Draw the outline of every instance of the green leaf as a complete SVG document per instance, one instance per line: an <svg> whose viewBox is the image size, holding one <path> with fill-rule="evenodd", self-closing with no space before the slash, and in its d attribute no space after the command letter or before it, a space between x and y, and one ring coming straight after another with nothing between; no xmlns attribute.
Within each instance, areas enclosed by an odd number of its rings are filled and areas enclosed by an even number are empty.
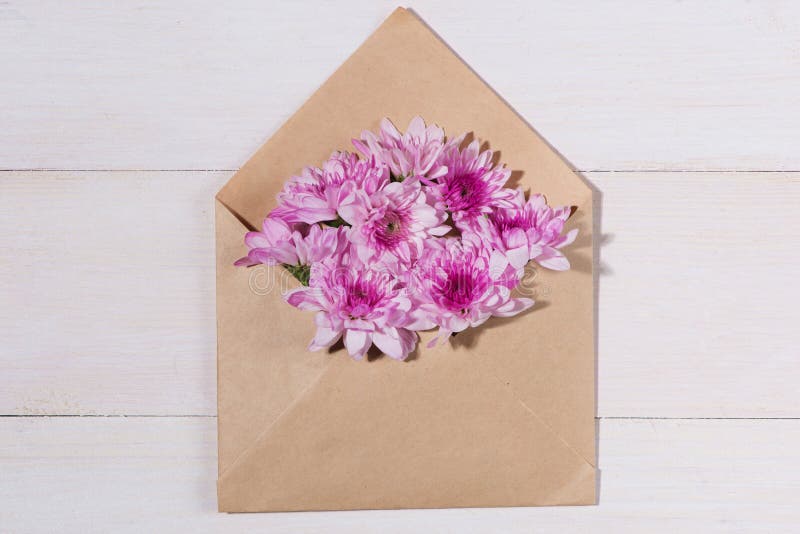
<svg viewBox="0 0 800 534"><path fill-rule="evenodd" d="M323 224L324 224L331 227L337 228L343 226L350 226L350 224L343 220L342 217L337 214L337 218L334 220L328 221L324 221Z"/></svg>
<svg viewBox="0 0 800 534"><path fill-rule="evenodd" d="M295 265L287 264L282 264L302 285L307 286L309 285L310 271L310 265L305 265L299 264Z"/></svg>

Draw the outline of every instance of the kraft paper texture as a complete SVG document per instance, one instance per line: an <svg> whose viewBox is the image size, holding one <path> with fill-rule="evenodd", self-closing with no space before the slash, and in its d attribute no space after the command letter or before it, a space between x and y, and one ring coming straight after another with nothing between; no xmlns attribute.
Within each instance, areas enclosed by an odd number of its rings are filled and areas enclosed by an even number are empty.
<svg viewBox="0 0 800 534"><path fill-rule="evenodd" d="M594 296L592 266L592 190L547 143L410 11L398 8L216 195L218 361L219 511L234 512L517 506L594 504L596 500ZM364 129L377 130L381 117L389 117L402 131L416 114L444 128L449 137L469 131L492 147L514 173L511 179L529 191L545 193L550 203L578 206L566 229L579 228L578 240L564 250L573 267L565 273L537 269L534 280L536 305L531 311L509 319L492 318L482 327L460 333L450 342L429 350L424 337L414 358L404 363L380 356L369 361L353 361L344 350L312 353L306 350L314 331L312 315L285 304L280 292L297 284L278 269L233 267L233 261L246 254L243 233L260 225L285 181L306 165L319 165L335 150L353 150L350 141Z"/></svg>

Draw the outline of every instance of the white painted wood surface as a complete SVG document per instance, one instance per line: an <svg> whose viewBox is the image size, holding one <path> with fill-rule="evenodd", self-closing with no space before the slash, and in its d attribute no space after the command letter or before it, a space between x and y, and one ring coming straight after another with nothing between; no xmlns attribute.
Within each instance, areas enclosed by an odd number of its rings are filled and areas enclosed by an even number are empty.
<svg viewBox="0 0 800 534"><path fill-rule="evenodd" d="M397 0L292 2L251 0L223 2L181 0L161 3L88 1L76 3L13 0L0 5L0 118L0 168L235 169L299 106L397 5ZM419 0L411 5L455 50L576 166L583 170L693 169L800 170L800 3L788 1L744 1L676 2L661 0L592 2L460 1Z"/></svg>
<svg viewBox="0 0 800 534"><path fill-rule="evenodd" d="M599 315L598 406L602 479L599 507L573 508L367 512L227 516L215 513L215 396L212 196L235 170L393 9L394 1L354 2L84 2L73 4L14 0L0 4L0 250L0 532L369 531L395 532L664 531L795 531L800 521L800 320L798 288L800 169L800 4L786 1L642 2L415 2L412 7L477 71L579 169L602 192Z"/></svg>
<svg viewBox="0 0 800 534"><path fill-rule="evenodd" d="M599 506L582 507L344 512L274 514L216 514L215 427L214 418L14 418L0 421L0 458L3 476L0 482L0 522L3 532L239 532L256 530L266 532L418 532L445 533L500 532L667 532L796 531L800 513L797 506L800 483L800 421L696 420L603 420L600 426L601 494Z"/></svg>

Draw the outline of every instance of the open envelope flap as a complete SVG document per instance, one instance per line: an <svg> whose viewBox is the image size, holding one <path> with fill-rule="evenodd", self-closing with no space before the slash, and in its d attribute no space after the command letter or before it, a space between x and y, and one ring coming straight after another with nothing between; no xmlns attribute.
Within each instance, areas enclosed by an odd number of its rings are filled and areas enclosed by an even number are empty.
<svg viewBox="0 0 800 534"><path fill-rule="evenodd" d="M498 382L484 375L470 353L443 347L403 366L403 373L385 372L399 365L385 357L366 364L340 357L331 363L322 380L292 407L290 416L282 417L221 478L218 494L221 511L275 511L339 509L549 505L594 503L594 469L566 446Z"/></svg>
<svg viewBox="0 0 800 534"><path fill-rule="evenodd" d="M279 503L261 475L283 483L297 457L289 445L305 442L310 416L322 418L333 402L355 404L336 406L354 418L377 417L360 425L394 425L392 402L424 406L401 396L438 390L443 398L457 399L456 389L484 394L485 412L477 411L473 423L484 429L486 420L518 417L519 433L501 434L463 434L472 445L485 438L484 447L495 447L505 462L515 450L520 453L515 471L536 477L538 490L515 485L527 504L594 503L595 430L593 282L592 271L592 191L551 148L413 14L399 8L219 192L218 199L228 208L225 231L239 236L222 235L218 221L219 404L220 444L220 507L227 510L318 509L325 507L396 507L409 500L375 503L362 493L359 503L340 504L323 499L294 506L289 499ZM501 152L500 160L516 173L512 179L527 190L545 193L552 204L575 204L579 209L568 225L579 228L580 239L566 250L574 269L556 274L540 268L535 277L535 309L509 320L492 319L479 329L458 334L453 344L431 351L421 348L418 359L408 363L391 362L387 357L373 362L350 363L342 350L332 355L305 352L314 327L309 314L297 312L281 301L279 294L247 296L245 305L232 292L249 292L247 269L234 274L230 263L246 252L240 238L245 229L236 218L255 228L272 206L283 182L304 164L320 164L334 149L351 150L350 139L364 128L376 129L381 116L389 116L401 130L415 114L444 127L450 137L469 130ZM383 451L333 447L327 450L319 440L337 444L342 438L336 427L318 426L308 445L298 448L308 454L337 450L380 456ZM475 493L442 505L510 505L521 500ZM378 383L398 386L384 392L371 390L363 399L342 394L375 374L383 377ZM420 434L439 428L445 438L447 409L431 407L430 425L420 428ZM429 469L432 464L418 457L436 449L419 448L416 461L406 462L408 469ZM463 462L462 467L480 464L478 445ZM262 508L244 495L266 491ZM360 410L358 401L376 404L374 413ZM429 435L405 441L421 448ZM464 384L448 380L448 373L463 377ZM308 463L327 471L316 460L304 459ZM451 472L445 480L464 482ZM287 390L286 374L296 378ZM373 476L356 470L352 477ZM424 398L434 404L435 396L430 393ZM457 401L466 405L476 400L471 398ZM404 476L425 476L421 471Z"/></svg>

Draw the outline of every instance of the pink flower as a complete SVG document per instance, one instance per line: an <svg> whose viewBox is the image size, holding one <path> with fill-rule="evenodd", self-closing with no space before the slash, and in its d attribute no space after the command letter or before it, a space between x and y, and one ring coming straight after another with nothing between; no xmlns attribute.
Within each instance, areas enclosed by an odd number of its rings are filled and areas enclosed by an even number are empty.
<svg viewBox="0 0 800 534"><path fill-rule="evenodd" d="M251 266L259 264L274 265L278 263L288 263L292 264L297 262L297 254L293 237L295 230L284 220L269 215L262 223L262 232L248 232L245 236L244 240L249 249L248 255L236 261L233 265L242 266Z"/></svg>
<svg viewBox="0 0 800 534"><path fill-rule="evenodd" d="M433 186L442 207L452 214L453 220L459 229L468 228L479 215L490 212L495 208L509 205L515 193L513 189L503 187L512 173L504 167L496 167L492 161L493 153L487 149L481 153L477 139L462 150L460 147L464 140L463 134L461 137L448 141L439 159L439 163L448 169Z"/></svg>
<svg viewBox="0 0 800 534"><path fill-rule="evenodd" d="M444 145L444 131L434 124L426 127L423 119L418 116L412 119L405 133L401 134L386 117L381 121L380 132L376 135L370 131L361 132L361 140L353 139L353 143L357 150L367 157L373 157L388 166L394 179L400 181L409 177L421 177L433 180L442 175L445 170L437 161Z"/></svg>
<svg viewBox="0 0 800 534"><path fill-rule="evenodd" d="M281 264L288 266L308 266L340 253L346 247L348 228L333 228L329 227L298 225L291 227L281 219L270 216L263 221L263 232L248 232L245 237L245 243L250 249L247 256L235 261L236 266L252 266L258 264L274 265ZM305 230L305 234L300 229Z"/></svg>
<svg viewBox="0 0 800 534"><path fill-rule="evenodd" d="M337 219L337 209L343 199L356 189L363 189L371 193L388 182L388 169L374 160L359 160L356 155L346 152L334 152L321 168L309 167L305 168L300 176L291 177L278 197L279 206L273 210L272 215L283 219L290 223L301 222L312 224L318 222L333 221Z"/></svg>
<svg viewBox="0 0 800 534"><path fill-rule="evenodd" d="M490 251L478 243L450 238L442 245L434 244L426 248L425 253L419 264L419 269L411 276L412 296L417 306L412 315L415 321L408 327L417 330L439 326L439 339L448 338L452 333L478 326L492 316L509 317L517 314L532 306L534 302L527 298L512 298L505 274L506 263L502 255Z"/></svg>
<svg viewBox="0 0 800 534"><path fill-rule="evenodd" d="M312 225L306 235L302 236L299 232L295 232L293 236L297 257L297 264L310 266L316 263L338 255L344 251L348 245L347 235L350 228L343 227L335 228L317 225Z"/></svg>
<svg viewBox="0 0 800 534"><path fill-rule="evenodd" d="M432 236L440 236L446 234L450 227L443 224L447 216L444 211L436 208L431 204L420 182L408 180L403 182L393 182L369 196L363 191L356 192L339 207L339 212L343 219L353 226L349 236L359 258L363 262L386 260L390 262L398 260L407 263L418 257L422 250L424 241Z"/></svg>
<svg viewBox="0 0 800 534"><path fill-rule="evenodd" d="M308 350L316 351L329 347L343 337L346 350L355 359L362 360L373 342L382 352L395 359L404 360L416 345L418 335L406 328L411 304L397 280L387 272L373 270L345 254L340 261L333 260L313 265L309 287L302 287L287 293L286 298L288 303L302 310L316 311L315 321L317 330Z"/></svg>
<svg viewBox="0 0 800 534"><path fill-rule="evenodd" d="M567 206L551 208L542 195L534 195L526 202L524 194L521 190L516 193L511 207L496 209L478 221L477 229L478 235L485 239L495 248L503 252L511 266L518 271L522 270L529 260L533 260L543 267L555 270L566 270L570 268L569 261L559 249L573 242L579 230L575 229L563 234L564 224L572 213L572 208Z"/></svg>

